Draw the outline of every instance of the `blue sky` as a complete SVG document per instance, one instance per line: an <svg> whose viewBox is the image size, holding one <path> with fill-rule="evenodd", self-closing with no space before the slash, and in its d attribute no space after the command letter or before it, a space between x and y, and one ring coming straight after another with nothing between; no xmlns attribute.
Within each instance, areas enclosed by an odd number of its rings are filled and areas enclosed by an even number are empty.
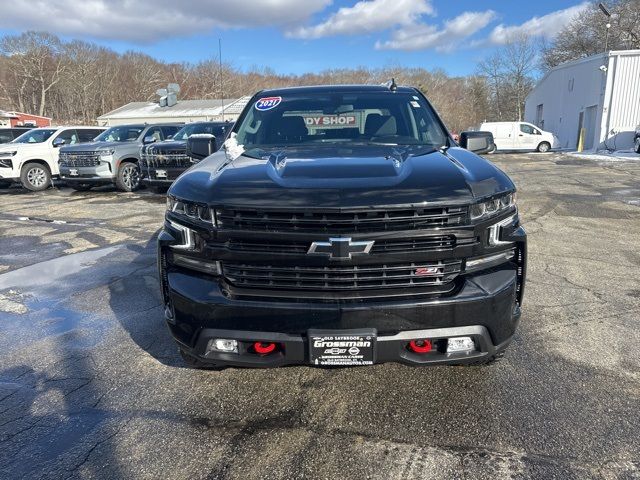
<svg viewBox="0 0 640 480"><path fill-rule="evenodd" d="M560 28L585 7L586 3L573 0L538 0L534 2L507 1L377 0L348 1L344 0L194 0L182 3L171 0L97 0L81 2L74 0L13 0L4 4L0 24L0 34L13 34L30 29L50 31L66 39L77 38L95 42L121 52L131 49L142 51L159 59L174 62L197 62L217 55L218 38L222 39L223 59L246 71L250 66L269 67L280 73L300 73L356 66L379 67L395 65L443 69L454 76L474 72L478 60L502 45L511 36L523 33L536 37L552 38Z"/></svg>

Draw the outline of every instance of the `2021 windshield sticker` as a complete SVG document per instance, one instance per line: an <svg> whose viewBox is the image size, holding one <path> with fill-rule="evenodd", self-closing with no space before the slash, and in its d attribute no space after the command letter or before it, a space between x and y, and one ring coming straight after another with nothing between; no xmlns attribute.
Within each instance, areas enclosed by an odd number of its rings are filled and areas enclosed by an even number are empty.
<svg viewBox="0 0 640 480"><path fill-rule="evenodd" d="M255 104L255 108L260 111L266 111L274 108L280 104L282 100L282 97L278 96L276 97L267 97L259 99Z"/></svg>

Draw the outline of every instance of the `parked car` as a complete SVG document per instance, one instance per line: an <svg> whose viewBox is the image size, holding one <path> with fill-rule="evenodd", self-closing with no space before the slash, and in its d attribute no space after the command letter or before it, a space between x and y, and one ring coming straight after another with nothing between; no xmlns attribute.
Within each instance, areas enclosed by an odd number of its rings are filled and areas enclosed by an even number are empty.
<svg viewBox="0 0 640 480"><path fill-rule="evenodd" d="M77 126L75 127L49 127L32 129L21 135L9 143L0 145L0 182L4 183L18 181L26 188L32 191L41 191L51 186L51 179L59 174L58 163L60 148L64 145L72 145L90 142L105 129L98 127Z"/></svg>
<svg viewBox="0 0 640 480"><path fill-rule="evenodd" d="M638 125L635 130L634 143L635 151L640 154L640 125Z"/></svg>
<svg viewBox="0 0 640 480"><path fill-rule="evenodd" d="M547 152L552 149L559 147L559 140L553 133L544 131L529 123L523 122L486 122L481 125L479 130L484 131L489 131L493 134L496 150L508 151L511 150L525 150L543 152Z"/></svg>
<svg viewBox="0 0 640 480"><path fill-rule="evenodd" d="M12 127L10 128L0 128L0 144L8 143L12 141L19 136L28 131L33 129L35 127Z"/></svg>
<svg viewBox="0 0 640 480"><path fill-rule="evenodd" d="M141 146L171 138L183 125L171 122L171 124L135 124L114 126L105 131L90 144L74 147L66 147L61 150L60 161L60 177L75 190L84 191L98 185L115 184L119 190L131 192L137 190L140 185L140 175L139 164Z"/></svg>
<svg viewBox="0 0 640 480"><path fill-rule="evenodd" d="M186 143L193 157L206 158L182 174L168 190L166 219L158 240L159 276L166 320L186 363L198 367L244 366L269 367L296 364L319 366L348 366L392 362L420 365L488 363L500 356L514 336L520 315L525 282L526 234L520 224L513 181L489 161L456 145L441 120L419 89L394 85L389 86L340 86L300 87L263 91L253 96L236 122L223 149L209 156L208 140L193 135ZM493 145L490 132L461 136L474 151L485 152Z"/></svg>
<svg viewBox="0 0 640 480"><path fill-rule="evenodd" d="M196 134L200 135L207 134L214 136L216 143L216 150L222 145L227 132L233 125L228 122L195 122L184 126L171 139L143 146L141 152L140 168L142 177L142 183L155 188L159 191L165 191L179 175L199 160L190 158L186 152L186 141L192 135Z"/></svg>

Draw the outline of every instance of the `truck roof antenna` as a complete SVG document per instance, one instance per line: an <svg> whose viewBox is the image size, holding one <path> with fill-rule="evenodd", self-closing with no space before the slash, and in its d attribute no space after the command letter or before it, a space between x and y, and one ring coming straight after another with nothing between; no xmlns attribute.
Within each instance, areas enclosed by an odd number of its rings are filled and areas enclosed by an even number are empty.
<svg viewBox="0 0 640 480"><path fill-rule="evenodd" d="M397 91L397 85L395 81L395 78L392 78L390 82L388 84L389 89L393 92Z"/></svg>

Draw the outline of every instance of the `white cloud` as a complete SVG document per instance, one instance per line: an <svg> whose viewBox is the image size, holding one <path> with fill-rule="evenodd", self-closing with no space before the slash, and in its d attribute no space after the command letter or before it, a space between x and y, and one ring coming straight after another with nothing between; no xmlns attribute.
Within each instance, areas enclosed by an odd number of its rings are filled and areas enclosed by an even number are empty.
<svg viewBox="0 0 640 480"><path fill-rule="evenodd" d="M312 39L337 35L351 35L382 31L399 25L404 26L414 24L421 15L435 13L430 0L363 0L358 2L352 7L342 7L325 21L313 26L296 28L287 32L288 36L297 38Z"/></svg>
<svg viewBox="0 0 640 480"><path fill-rule="evenodd" d="M0 17L0 28L43 30L58 34L140 42L152 42L172 37L207 32L214 28L274 26L290 29L294 25L308 20L310 16L322 10L331 4L332 0L199 0L188 1L160 0L10 0L4 3Z"/></svg>
<svg viewBox="0 0 640 480"><path fill-rule="evenodd" d="M390 40L376 43L376 49L411 50L435 49L439 51L448 52L455 50L463 40L471 36L488 25L496 16L495 11L489 10L482 12L466 12L452 19L445 22L442 28L427 24L414 24L393 32Z"/></svg>
<svg viewBox="0 0 640 480"><path fill-rule="evenodd" d="M590 2L585 2L562 10L555 11L540 17L534 17L527 21L519 25L507 26L501 24L495 27L487 39L488 43L498 45L505 44L511 38L523 35L551 38L556 36L558 32L574 18L588 8Z"/></svg>

